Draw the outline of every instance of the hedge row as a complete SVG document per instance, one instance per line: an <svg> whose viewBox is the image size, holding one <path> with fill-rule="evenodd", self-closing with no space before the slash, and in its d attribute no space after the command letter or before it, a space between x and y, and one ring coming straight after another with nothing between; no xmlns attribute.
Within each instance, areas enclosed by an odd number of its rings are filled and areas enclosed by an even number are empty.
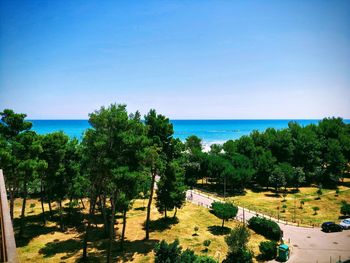
<svg viewBox="0 0 350 263"><path fill-rule="evenodd" d="M280 240L282 236L282 232L279 226L276 222L260 217L256 216L251 218L248 222L249 226L249 228L253 230L257 233L262 235L269 239L276 240L274 241L278 241Z"/></svg>

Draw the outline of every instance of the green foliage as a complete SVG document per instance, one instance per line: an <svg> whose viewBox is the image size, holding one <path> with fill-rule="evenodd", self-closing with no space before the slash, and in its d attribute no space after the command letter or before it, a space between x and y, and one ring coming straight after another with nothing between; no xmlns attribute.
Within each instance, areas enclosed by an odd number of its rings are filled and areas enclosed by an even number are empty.
<svg viewBox="0 0 350 263"><path fill-rule="evenodd" d="M154 249L155 255L155 262L158 263L211 263L215 263L218 262L213 259L213 258L206 256L196 256L192 249L187 249L184 251L182 251L182 247L179 244L179 242L177 238L175 241L171 243L167 243L166 241L162 240L161 242L157 243Z"/></svg>
<svg viewBox="0 0 350 263"><path fill-rule="evenodd" d="M181 257L181 251L182 249L180 245L179 247L179 240L177 239L173 242L168 244L167 242L163 240L157 244L156 245L154 249L155 253L155 263L166 263L164 262L171 263L180 263ZM192 258L189 251L188 250L185 254L184 258L189 259L187 258Z"/></svg>
<svg viewBox="0 0 350 263"><path fill-rule="evenodd" d="M194 251L190 249L186 249L186 250L182 252L180 256L180 260L179 262L187 263L191 263L196 262L194 261L198 258L197 257L194 252Z"/></svg>
<svg viewBox="0 0 350 263"><path fill-rule="evenodd" d="M249 227L257 233L262 235L266 237L267 238L277 241L279 241L281 237L281 230L278 224L275 222L271 220L261 217L256 216L251 218L248 222L249 223Z"/></svg>
<svg viewBox="0 0 350 263"><path fill-rule="evenodd" d="M339 188L337 187L335 192L335 196L338 196L340 192Z"/></svg>
<svg viewBox="0 0 350 263"><path fill-rule="evenodd" d="M271 260L276 258L277 256L277 243L274 241L264 241L260 243L259 248L259 249L261 253L261 258L265 260Z"/></svg>
<svg viewBox="0 0 350 263"><path fill-rule="evenodd" d="M318 194L318 199L320 199L320 198L323 193L322 188L320 185L318 189L316 192L317 196Z"/></svg>
<svg viewBox="0 0 350 263"><path fill-rule="evenodd" d="M167 212L176 208L181 208L185 202L186 198L186 187L184 183L184 171L177 162L173 161L173 162L168 163L164 173L160 178L157 184L156 197L156 206L159 212L165 212L165 217Z"/></svg>
<svg viewBox="0 0 350 263"><path fill-rule="evenodd" d="M215 215L219 218L223 220L222 223L222 228L224 225L224 221L230 219L234 218L237 215L238 209L239 208L231 203L213 202L212 205L212 210Z"/></svg>
<svg viewBox="0 0 350 263"><path fill-rule="evenodd" d="M317 215L317 211L321 210L320 209L319 207L315 206L313 207L312 208L314 212L314 215Z"/></svg>
<svg viewBox="0 0 350 263"><path fill-rule="evenodd" d="M192 153L197 152L202 150L202 140L196 136L194 135L187 137L186 140L185 144L186 148L190 150Z"/></svg>
<svg viewBox="0 0 350 263"><path fill-rule="evenodd" d="M27 115L25 114L18 114L13 111L14 110L8 109L4 109L0 114L1 119L0 124L0 134L1 134L7 139L11 140L13 139L21 133L30 130L32 126L32 122L25 121L25 119Z"/></svg>
<svg viewBox="0 0 350 263"><path fill-rule="evenodd" d="M195 260L194 259L193 263L218 263L218 261L217 261L211 257L210 256L200 255L201 256L197 256ZM180 262L182 263L182 261Z"/></svg>
<svg viewBox="0 0 350 263"><path fill-rule="evenodd" d="M239 225L231 230L229 234L225 236L225 240L228 246L230 253L237 254L239 253L239 250L248 248L247 247L248 241L249 241L250 235L249 231L245 225Z"/></svg>
<svg viewBox="0 0 350 263"><path fill-rule="evenodd" d="M346 202L342 202L341 209L340 208L340 213L345 216L350 215L350 204L349 204Z"/></svg>
<svg viewBox="0 0 350 263"><path fill-rule="evenodd" d="M286 185L286 180L283 173L277 168L275 168L272 173L269 177L268 179L269 185L270 185L274 187L276 192L278 191L280 187Z"/></svg>
<svg viewBox="0 0 350 263"><path fill-rule="evenodd" d="M204 240L203 243L204 246L209 247L211 243L211 240Z"/></svg>
<svg viewBox="0 0 350 263"><path fill-rule="evenodd" d="M231 253L233 252L228 253L227 257L223 260L223 263L252 263L253 261L253 252L248 249L240 249L235 253Z"/></svg>

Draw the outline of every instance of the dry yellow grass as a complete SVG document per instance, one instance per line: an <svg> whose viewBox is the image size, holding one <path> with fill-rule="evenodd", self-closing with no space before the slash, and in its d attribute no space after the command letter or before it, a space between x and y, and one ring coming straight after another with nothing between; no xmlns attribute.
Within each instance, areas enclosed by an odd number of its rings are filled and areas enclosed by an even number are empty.
<svg viewBox="0 0 350 263"><path fill-rule="evenodd" d="M281 195L277 198L274 192L270 191L255 192L251 190L247 189L245 195L230 197L227 199L242 207L243 206L251 210L260 212L271 216L277 218L279 214L279 218L285 220L292 222L294 219L294 210L295 212L295 220L301 224L312 225L318 225L325 221L339 221L341 202L344 201L350 202L350 187L346 186L339 186L340 193L337 197L334 189L323 189L323 194L319 200L317 200L318 195L316 193L318 187L301 187L299 192L292 194L293 189L287 189L289 192L285 198ZM319 207L320 209L315 216L313 209L313 207ZM299 207L301 206L300 201L303 200L304 204L302 209ZM346 177L345 183L350 183L350 179ZM282 208L284 204L287 208ZM279 212L278 211L277 207L279 207Z"/></svg>
<svg viewBox="0 0 350 263"><path fill-rule="evenodd" d="M225 257L228 248L224 240L224 235L217 235L215 226L221 226L221 220L212 215L206 208L201 207L188 203L181 209L177 213L178 222L173 224L162 224L161 216L153 206L151 215L153 230L150 234L150 241L146 242L143 240L145 233L143 229L143 225L146 215L146 211L142 209L143 205L143 200L136 200L131 211L128 213L128 217L126 229L126 235L127 241L125 245L125 253L122 254L116 250L119 247L118 238L114 246L115 250L113 254L116 262L153 262L154 259L153 248L157 241L164 239L170 242L177 238L184 249L189 248L193 249L197 254L206 254L221 260ZM28 222L27 234L31 237L28 242L18 247L18 251L21 262L76 262L82 256L81 241L82 233L75 228L68 228L68 232L62 233L58 230L55 222L49 222L42 234L34 232L41 227L40 216L41 210L40 203L36 200L29 200L27 214L30 217L36 218L37 223L37 227L34 229L35 223ZM106 240L98 239L89 244L89 254L92 258L92 262L105 262L105 248ZM248 246L258 255L258 244L265 239L261 236L251 232L251 238ZM203 240L210 239L211 243L207 252L202 251L204 250ZM16 204L15 217L18 217L20 212L20 200L16 200ZM122 227L121 219L117 219L117 235L119 235ZM231 227L237 226L238 222L234 221L228 221L224 226ZM194 229L197 225L199 229L196 236ZM31 204L35 204L35 208L29 208ZM210 231L209 227L214 227L214 230Z"/></svg>

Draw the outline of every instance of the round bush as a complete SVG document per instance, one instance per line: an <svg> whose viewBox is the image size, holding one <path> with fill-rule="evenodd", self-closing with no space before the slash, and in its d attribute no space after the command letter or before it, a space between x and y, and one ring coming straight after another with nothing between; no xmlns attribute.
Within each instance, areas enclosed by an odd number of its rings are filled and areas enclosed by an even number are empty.
<svg viewBox="0 0 350 263"><path fill-rule="evenodd" d="M269 239L276 240L274 241L279 241L281 238L282 233L280 228L278 224L272 220L266 219L262 217L254 216L256 217L253 217L248 221L249 227L257 233L262 235Z"/></svg>
<svg viewBox="0 0 350 263"><path fill-rule="evenodd" d="M276 258L277 254L277 243L274 241L264 241L260 243L259 248L259 249L261 253L261 257L266 260L271 260L275 258Z"/></svg>

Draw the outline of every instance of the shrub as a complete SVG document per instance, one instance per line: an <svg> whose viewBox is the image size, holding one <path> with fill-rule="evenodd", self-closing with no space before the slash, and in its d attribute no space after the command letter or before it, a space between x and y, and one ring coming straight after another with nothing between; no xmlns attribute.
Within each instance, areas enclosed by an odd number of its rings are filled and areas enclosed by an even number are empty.
<svg viewBox="0 0 350 263"><path fill-rule="evenodd" d="M300 202L300 207L298 208L303 209L303 204L304 206L305 202L306 201L302 200Z"/></svg>
<svg viewBox="0 0 350 263"><path fill-rule="evenodd" d="M175 239L174 243L168 243L163 240L161 242L157 243L154 249L155 255L155 263L165 263L163 262L170 263L218 263L214 259L208 256L197 256L192 249L187 249L182 252L182 248L179 244L179 240Z"/></svg>
<svg viewBox="0 0 350 263"><path fill-rule="evenodd" d="M181 246L179 246L179 241L177 238L173 243L169 243L169 244L165 241L163 240L156 245L154 250L155 252L155 263L161 263L166 262L171 263L175 263L179 262L181 254Z"/></svg>
<svg viewBox="0 0 350 263"><path fill-rule="evenodd" d="M335 192L335 196L337 197L338 196L340 192L339 188L337 188Z"/></svg>
<svg viewBox="0 0 350 263"><path fill-rule="evenodd" d="M194 251L190 249L185 249L187 250L183 251L180 257L180 262L186 263L190 263L194 262L197 258L197 257L194 253Z"/></svg>
<svg viewBox="0 0 350 263"><path fill-rule="evenodd" d="M273 240L278 241L281 239L281 230L278 224L272 220L266 219L262 217L254 216L256 217L253 217L248 221L249 227L257 233L262 235L268 238Z"/></svg>
<svg viewBox="0 0 350 263"><path fill-rule="evenodd" d="M262 259L268 260L272 260L272 259L276 258L277 254L277 243L274 241L262 241L259 246L259 251L260 249Z"/></svg>
<svg viewBox="0 0 350 263"><path fill-rule="evenodd" d="M204 240L203 245L207 247L209 247L211 243L211 240Z"/></svg>
<svg viewBox="0 0 350 263"><path fill-rule="evenodd" d="M235 217L236 216L239 208L231 203L213 202L212 205L212 210L215 215L219 218L223 220L222 223L222 228L224 225L224 221Z"/></svg>
<svg viewBox="0 0 350 263"><path fill-rule="evenodd" d="M197 256L197 258L192 262L195 263L217 263L217 261L211 257L207 256ZM182 261L180 262L182 263Z"/></svg>
<svg viewBox="0 0 350 263"><path fill-rule="evenodd" d="M285 213L287 207L288 206L284 204L282 207L283 208L282 213Z"/></svg>
<svg viewBox="0 0 350 263"><path fill-rule="evenodd" d="M323 195L322 186L319 186L318 191L317 189L316 194L319 196L315 199L317 200L320 200L321 198L322 193Z"/></svg>
<svg viewBox="0 0 350 263"><path fill-rule="evenodd" d="M253 254L250 250L246 249L240 249L235 253L230 252L227 256L223 263L252 263L253 261Z"/></svg>
<svg viewBox="0 0 350 263"><path fill-rule="evenodd" d="M197 226L194 227L195 234L193 235L197 236L198 234L197 233L199 229L199 227Z"/></svg>
<svg viewBox="0 0 350 263"><path fill-rule="evenodd" d="M342 207L341 205L340 213L345 216L348 215L350 215L350 204L349 204L346 202L342 202Z"/></svg>
<svg viewBox="0 0 350 263"><path fill-rule="evenodd" d="M249 240L250 235L249 231L245 225L239 225L231 230L231 231L225 238L225 242L227 243L230 253L234 254L235 255L239 253L238 250L242 249L246 250L247 248L247 244Z"/></svg>
<svg viewBox="0 0 350 263"><path fill-rule="evenodd" d="M314 211L314 215L317 215L317 211L321 210L320 209L319 207L315 206L316 207L312 207L313 211Z"/></svg>
<svg viewBox="0 0 350 263"><path fill-rule="evenodd" d="M34 208L36 205L33 203L31 203L30 206L30 208Z"/></svg>

